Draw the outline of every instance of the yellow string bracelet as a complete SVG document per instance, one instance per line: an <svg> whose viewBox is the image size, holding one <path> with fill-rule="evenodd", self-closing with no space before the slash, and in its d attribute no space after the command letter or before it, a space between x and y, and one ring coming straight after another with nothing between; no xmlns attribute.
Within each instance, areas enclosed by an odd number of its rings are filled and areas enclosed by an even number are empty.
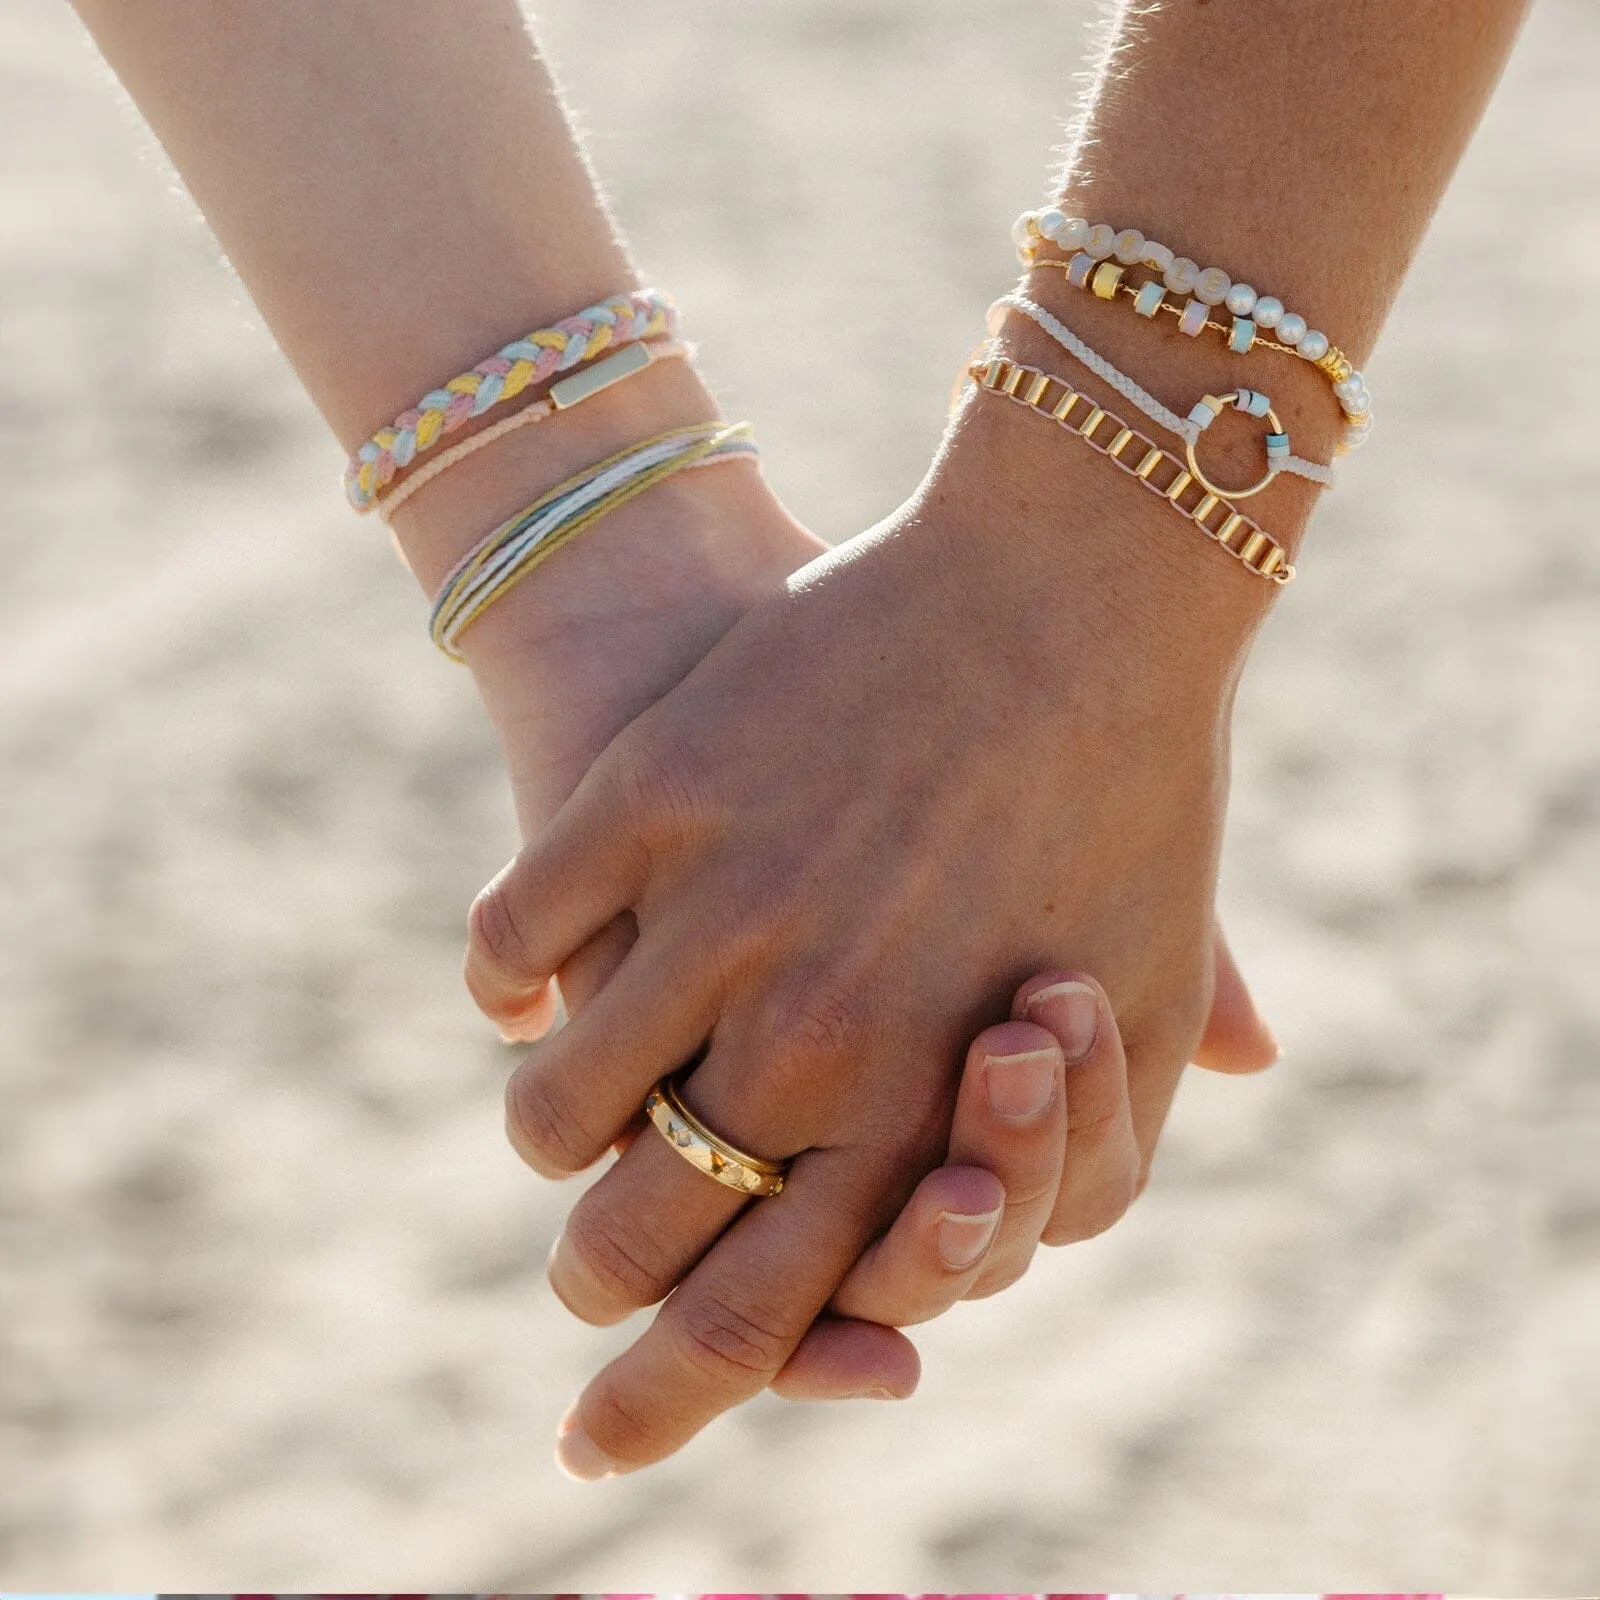
<svg viewBox="0 0 1600 1600"><path fill-rule="evenodd" d="M430 633L436 646L455 660L463 659L457 643L462 633L498 599L564 545L621 506L678 471L757 455L750 424L715 421L669 430L619 452L569 478L493 529L459 561L442 583L430 615Z"/></svg>

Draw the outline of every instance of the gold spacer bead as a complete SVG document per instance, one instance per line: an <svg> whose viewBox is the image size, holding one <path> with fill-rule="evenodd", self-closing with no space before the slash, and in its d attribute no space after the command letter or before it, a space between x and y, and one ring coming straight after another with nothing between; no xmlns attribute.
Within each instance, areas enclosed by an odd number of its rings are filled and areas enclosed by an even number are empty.
<svg viewBox="0 0 1600 1600"><path fill-rule="evenodd" d="M1353 365L1345 354L1336 347L1330 346L1329 350L1314 365L1335 383L1343 382L1351 376L1354 370Z"/></svg>

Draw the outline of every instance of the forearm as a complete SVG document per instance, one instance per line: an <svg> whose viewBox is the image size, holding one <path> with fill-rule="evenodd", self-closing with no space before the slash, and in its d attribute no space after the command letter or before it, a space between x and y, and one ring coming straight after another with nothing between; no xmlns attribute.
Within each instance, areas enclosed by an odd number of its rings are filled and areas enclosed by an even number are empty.
<svg viewBox="0 0 1600 1600"><path fill-rule="evenodd" d="M434 386L516 338L638 282L603 209L552 84L513 0L339 0L243 0L224 6L209 0L78 0L77 9L177 167L278 341L344 447L353 447ZM549 484L649 432L715 414L709 397L684 362L663 362L560 420L562 427L525 429L454 469L396 515L396 527L419 578L428 588L471 538Z"/></svg>
<svg viewBox="0 0 1600 1600"><path fill-rule="evenodd" d="M1525 7L1522 0L1347 0L1337 5L1282 5L1273 0L1171 0L1141 18L1122 17L1070 151L1059 203L1065 213L1138 230L1204 266L1213 265L1302 311L1360 366L1368 356L1428 222L1504 65ZM1342 422L1327 380L1308 363L1267 350L1236 356L1219 336L1185 337L1171 317L1140 318L1124 297L1113 304L1067 286L1060 271L1035 269L1026 292L1182 417L1199 396L1246 384L1270 394L1300 455L1331 462ZM1036 506L1049 486L1054 505L1072 507L1081 482L1093 498L1138 509L1146 496L1111 466L1016 410L979 397L966 408L952 449L953 482L1003 472L1008 491ZM1195 616L1234 617L1245 632L1270 595L1167 513L1138 575L1153 582L1175 561L1174 595L1204 595ZM1003 346L1019 359L1070 378L1146 433L1152 425L1015 313L1007 321ZM1293 550L1320 491L1283 473L1267 490L1241 505ZM1223 482L1246 482L1260 471L1261 424L1224 416L1202 447ZM963 448L962 432L983 433L982 447Z"/></svg>

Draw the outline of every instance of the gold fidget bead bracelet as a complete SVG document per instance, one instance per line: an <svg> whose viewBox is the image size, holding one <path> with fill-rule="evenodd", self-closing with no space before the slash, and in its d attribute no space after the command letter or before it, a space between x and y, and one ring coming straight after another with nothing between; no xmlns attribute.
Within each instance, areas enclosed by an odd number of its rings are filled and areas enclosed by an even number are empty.
<svg viewBox="0 0 1600 1600"><path fill-rule="evenodd" d="M1168 504L1250 572L1280 587L1292 581L1296 572L1279 542L1219 495L1204 488L1186 465L1060 378L1002 357L973 360L966 373L979 388L1032 410L1083 441ZM1079 422L1071 419L1079 405L1088 408ZM1195 498L1185 503L1191 490Z"/></svg>

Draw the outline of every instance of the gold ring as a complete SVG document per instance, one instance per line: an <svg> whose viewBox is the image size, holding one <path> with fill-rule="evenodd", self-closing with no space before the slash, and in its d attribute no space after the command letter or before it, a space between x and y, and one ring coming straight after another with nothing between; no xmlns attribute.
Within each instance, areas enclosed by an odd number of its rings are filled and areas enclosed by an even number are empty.
<svg viewBox="0 0 1600 1600"><path fill-rule="evenodd" d="M774 1196L782 1190L788 1163L771 1162L738 1150L704 1125L683 1103L672 1077L657 1082L644 1103L645 1113L676 1152L699 1170L728 1187L750 1196Z"/></svg>

